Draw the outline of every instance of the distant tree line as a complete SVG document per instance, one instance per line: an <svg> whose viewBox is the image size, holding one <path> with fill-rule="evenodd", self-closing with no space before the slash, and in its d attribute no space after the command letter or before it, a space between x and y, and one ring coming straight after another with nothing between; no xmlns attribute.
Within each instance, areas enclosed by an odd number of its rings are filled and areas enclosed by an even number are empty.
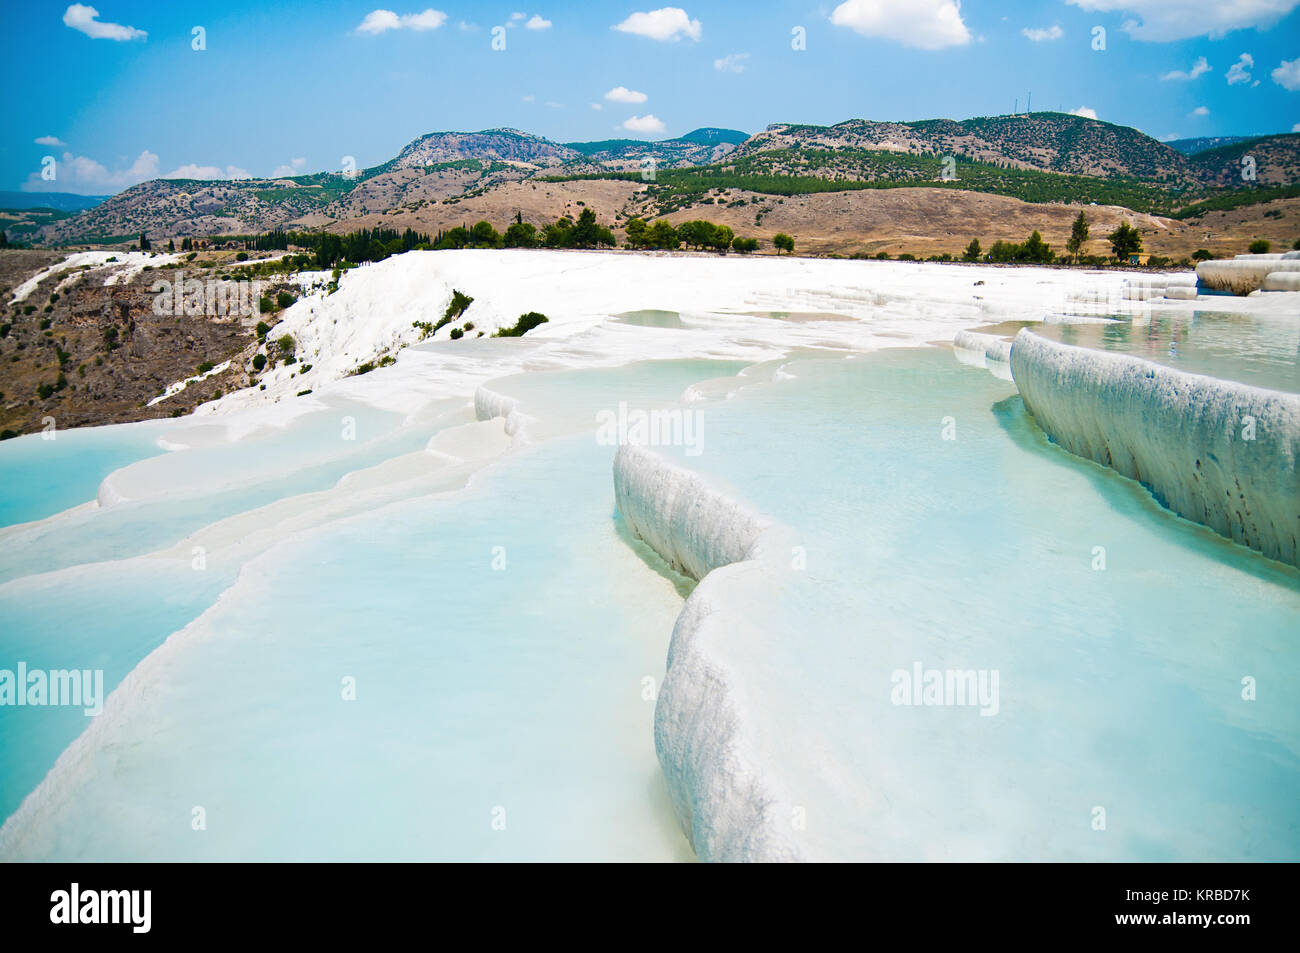
<svg viewBox="0 0 1300 953"><path fill-rule="evenodd" d="M973 262L1051 264L1059 259L1063 260L1067 257L1077 263L1083 247L1089 237L1089 224L1085 214L1081 211L1073 223L1070 238L1066 241L1067 256L1058 256L1044 240L1036 229L1024 243L997 241L985 254L978 239L972 239L962 256L962 261ZM1125 260L1142 251L1142 240L1139 230L1126 221L1122 221L1115 231L1106 236L1111 245L1114 258Z"/></svg>
<svg viewBox="0 0 1300 953"><path fill-rule="evenodd" d="M470 226L457 226L431 236L411 230L364 229L344 234L275 230L251 236L218 236L210 240L215 244L238 240L251 249L270 251L300 248L308 250L265 266L281 272L288 268L334 269L368 261L376 261L411 250L531 248L570 248L585 249L617 246L614 230L598 224L596 211L585 206L576 221L566 215L539 229L517 215L503 233L485 219ZM675 226L662 218L652 224L634 216L626 224L627 248L654 250L677 250L681 248L748 254L760 249L758 238L737 236L730 227L703 220L688 221ZM789 234L777 233L771 241L777 252L794 253L795 241ZM181 251L190 251L193 246L190 238L182 239Z"/></svg>
<svg viewBox="0 0 1300 953"><path fill-rule="evenodd" d="M598 224L595 210L585 206L576 222L565 216L539 230L530 223L523 222L521 213L516 213L516 220L508 226L504 233L499 233L490 222L480 221L471 228L460 226L437 234L430 247L437 249L484 248L591 248L616 245L616 240L612 230Z"/></svg>
<svg viewBox="0 0 1300 953"><path fill-rule="evenodd" d="M744 254L752 253L758 249L760 243L756 238L737 236L729 226L716 224L705 220L693 220L682 223L675 227L665 219L660 219L651 224L638 217L633 217L626 222L625 229L629 247L636 249L677 250L684 244L688 249L712 250L724 255L729 249ZM786 246L774 240L779 250ZM793 240L790 239L789 250L793 252ZM789 237L777 235L778 240Z"/></svg>
<svg viewBox="0 0 1300 953"><path fill-rule="evenodd" d="M266 251L283 251L295 247L307 250L310 265L323 271L343 264L376 261L420 247L429 248L431 240L429 235L408 228L401 231L389 228L359 229L343 234L319 232L273 230L253 235L229 236L215 236L209 239L214 246L232 241L241 242L245 248ZM193 241L186 237L181 244L181 252L193 251Z"/></svg>
<svg viewBox="0 0 1300 953"><path fill-rule="evenodd" d="M391 256L429 245L429 236L408 228L400 233L393 229L363 229L341 235L329 233L317 233L308 242L293 242L303 247L311 248L316 267L321 270L332 268L344 263L357 263L383 260Z"/></svg>

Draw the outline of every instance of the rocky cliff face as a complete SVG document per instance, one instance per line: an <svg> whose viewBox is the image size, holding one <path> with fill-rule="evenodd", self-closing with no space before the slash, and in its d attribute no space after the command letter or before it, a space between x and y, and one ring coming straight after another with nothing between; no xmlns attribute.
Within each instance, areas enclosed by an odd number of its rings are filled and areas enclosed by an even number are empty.
<svg viewBox="0 0 1300 953"><path fill-rule="evenodd" d="M14 287L61 256L41 251L0 251L1 327L8 327L0 341L0 430L18 434L40 431L45 418L53 417L58 428L96 425L171 415L178 410L187 412L219 391L248 384L241 359L226 374L212 377L153 407L145 406L169 384L193 376L205 361L215 365L254 349L256 317L161 316L154 314L154 281L175 278L177 269L144 271L127 282L107 286L89 273L60 292L53 291L67 276L57 272L41 282L20 304L11 303Z"/></svg>
<svg viewBox="0 0 1300 953"><path fill-rule="evenodd" d="M516 130L502 128L473 133L443 132L427 134L409 143L392 162L397 168L416 167L467 160L494 161L528 164L539 167L549 167L582 159L581 153L551 141Z"/></svg>

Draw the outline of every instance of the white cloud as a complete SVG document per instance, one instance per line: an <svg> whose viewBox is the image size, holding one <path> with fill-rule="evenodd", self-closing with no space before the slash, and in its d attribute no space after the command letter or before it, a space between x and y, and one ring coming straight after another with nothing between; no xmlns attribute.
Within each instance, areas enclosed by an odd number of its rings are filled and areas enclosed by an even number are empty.
<svg viewBox="0 0 1300 953"><path fill-rule="evenodd" d="M647 94L639 91L632 90L620 85L610 90L604 94L605 101L635 104L645 103L648 98Z"/></svg>
<svg viewBox="0 0 1300 953"><path fill-rule="evenodd" d="M92 38L125 41L147 38L147 32L136 28L98 20L99 14L95 8L81 4L73 4L68 7L63 16L63 21L65 25Z"/></svg>
<svg viewBox="0 0 1300 953"><path fill-rule="evenodd" d="M526 103L531 103L535 102L535 95L531 94L527 94L522 97L522 101Z"/></svg>
<svg viewBox="0 0 1300 953"><path fill-rule="evenodd" d="M448 14L429 8L419 13L399 15L392 11L383 9L377 9L370 12L356 29L356 32L375 35L392 30L409 29L415 31L424 31L438 29L445 23Z"/></svg>
<svg viewBox="0 0 1300 953"><path fill-rule="evenodd" d="M62 191L83 194L108 194L117 192L146 180L158 177L159 157L145 149L130 166L124 169L109 170L101 163L93 159L65 152L56 166L56 178L51 181L44 180L39 172L33 172L22 186L23 191Z"/></svg>
<svg viewBox="0 0 1300 953"><path fill-rule="evenodd" d="M1300 122L1293 125L1291 132L1296 133L1300 132Z"/></svg>
<svg viewBox="0 0 1300 953"><path fill-rule="evenodd" d="M1226 77L1228 85L1232 85L1249 82L1252 77L1249 71L1254 65L1253 57L1248 53L1242 53L1237 62L1232 65L1227 72Z"/></svg>
<svg viewBox="0 0 1300 953"><path fill-rule="evenodd" d="M612 28L622 32L636 34L660 41L679 40L683 35L698 42L702 34L701 24L698 19L691 19L682 8L666 7L654 11L633 13L622 22Z"/></svg>
<svg viewBox="0 0 1300 953"><path fill-rule="evenodd" d="M1208 116L1210 112L1208 108L1202 105L1195 108L1190 114L1192 117L1203 117Z"/></svg>
<svg viewBox="0 0 1300 953"><path fill-rule="evenodd" d="M271 174L270 178L290 177L300 175L305 167L306 163L306 158L292 158L289 164L283 164L277 167Z"/></svg>
<svg viewBox="0 0 1300 953"><path fill-rule="evenodd" d="M480 29L478 25L463 20L459 20L457 25L460 30L466 32L476 32Z"/></svg>
<svg viewBox="0 0 1300 953"><path fill-rule="evenodd" d="M563 104L558 102L552 101L547 101L543 104L549 108L559 109L566 108Z"/></svg>
<svg viewBox="0 0 1300 953"><path fill-rule="evenodd" d="M54 136L42 136L34 140L34 144L55 147L60 147L67 144Z"/></svg>
<svg viewBox="0 0 1300 953"><path fill-rule="evenodd" d="M830 20L834 25L850 28L862 35L894 40L906 46L934 50L969 43L972 37L961 17L959 0L913 0L909 3L901 3L894 0L845 0L831 13Z"/></svg>
<svg viewBox="0 0 1300 953"><path fill-rule="evenodd" d="M632 116L622 124L622 128L631 132L646 133L662 133L665 128L664 123L652 114L648 114L642 117Z"/></svg>
<svg viewBox="0 0 1300 953"><path fill-rule="evenodd" d="M714 60L714 67L716 71L739 73L743 72L745 68L745 61L749 59L750 53L736 53Z"/></svg>
<svg viewBox="0 0 1300 953"><path fill-rule="evenodd" d="M552 21L544 19L540 15L534 14L525 24L526 29L533 30L546 30L552 27Z"/></svg>
<svg viewBox="0 0 1300 953"><path fill-rule="evenodd" d="M592 110L597 111L601 111L603 108L601 103L596 103L594 102L590 104Z"/></svg>
<svg viewBox="0 0 1300 953"><path fill-rule="evenodd" d="M1059 25L1054 25L1049 28L1026 28L1022 30L1023 35L1034 42L1039 42L1059 39L1064 35L1063 31Z"/></svg>
<svg viewBox="0 0 1300 953"><path fill-rule="evenodd" d="M1204 36L1219 38L1232 31L1251 28L1266 28L1275 24L1300 5L1300 0L1066 0L1066 2L1090 12L1115 13L1121 12L1131 15L1123 24L1123 30L1136 40L1162 42Z"/></svg>
<svg viewBox="0 0 1300 953"><path fill-rule="evenodd" d="M1160 78L1165 81L1177 80L1178 81L1187 81L1194 80L1211 69L1206 58L1205 56L1200 56L1189 71L1177 70L1170 71Z"/></svg>
<svg viewBox="0 0 1300 953"><path fill-rule="evenodd" d="M231 180L247 179L252 177L248 171L232 165L227 165L224 169L214 166L202 166L194 164L185 164L161 177L169 179Z"/></svg>
<svg viewBox="0 0 1300 953"><path fill-rule="evenodd" d="M1296 59L1291 61L1283 60L1280 65L1271 72L1271 77L1275 83L1290 91L1300 91L1300 56Z"/></svg>
<svg viewBox="0 0 1300 953"><path fill-rule="evenodd" d="M1094 109L1084 106L1080 106L1069 111L1069 114L1089 119L1095 120L1099 117Z"/></svg>

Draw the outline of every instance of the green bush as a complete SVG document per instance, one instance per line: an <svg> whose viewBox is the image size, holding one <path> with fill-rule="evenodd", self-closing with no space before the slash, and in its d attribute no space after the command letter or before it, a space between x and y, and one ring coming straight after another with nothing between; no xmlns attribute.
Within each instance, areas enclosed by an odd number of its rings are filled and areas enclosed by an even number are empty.
<svg viewBox="0 0 1300 953"><path fill-rule="evenodd" d="M1267 254L1271 247L1271 242L1266 239L1258 239L1251 242L1249 246L1249 252L1252 254Z"/></svg>
<svg viewBox="0 0 1300 953"><path fill-rule="evenodd" d="M214 363L210 361L202 361L197 368L197 374L202 375L207 373L214 369Z"/></svg>
<svg viewBox="0 0 1300 953"><path fill-rule="evenodd" d="M488 221L478 221L470 231L470 239L474 246L480 248L497 248L502 246L502 237Z"/></svg>
<svg viewBox="0 0 1300 953"><path fill-rule="evenodd" d="M459 318L468 308L474 299L453 288L453 296L443 316L434 324L430 333L434 333L442 327Z"/></svg>
<svg viewBox="0 0 1300 953"><path fill-rule="evenodd" d="M262 313L271 313L274 309L274 303L269 296L262 296L259 302L259 311Z"/></svg>
<svg viewBox="0 0 1300 953"><path fill-rule="evenodd" d="M503 243L505 248L532 248L537 246L538 240L535 227L528 223L518 221L509 225L503 237Z"/></svg>
<svg viewBox="0 0 1300 953"><path fill-rule="evenodd" d="M270 329L270 326L264 322L259 322L256 326L256 335L259 340L263 340Z"/></svg>
<svg viewBox="0 0 1300 953"><path fill-rule="evenodd" d="M453 328L450 332L450 338L453 340L458 340L462 338L465 332L460 328Z"/></svg>
<svg viewBox="0 0 1300 953"><path fill-rule="evenodd" d="M537 312L529 312L520 316L515 325L509 328L501 328L496 332L495 337L519 337L543 323L547 323L549 318Z"/></svg>
<svg viewBox="0 0 1300 953"><path fill-rule="evenodd" d="M1209 260L1215 257L1213 253L1206 249L1199 249L1192 253L1192 259L1196 261Z"/></svg>
<svg viewBox="0 0 1300 953"><path fill-rule="evenodd" d="M276 343L278 350L285 355L293 355L295 348L295 342L291 335L286 334L280 337Z"/></svg>
<svg viewBox="0 0 1300 953"><path fill-rule="evenodd" d="M257 353L252 360L252 366L254 370L260 372L265 368L267 361L265 354Z"/></svg>
<svg viewBox="0 0 1300 953"><path fill-rule="evenodd" d="M297 297L286 291L282 291L278 293L276 301L279 309L283 309L287 308L297 301Z"/></svg>

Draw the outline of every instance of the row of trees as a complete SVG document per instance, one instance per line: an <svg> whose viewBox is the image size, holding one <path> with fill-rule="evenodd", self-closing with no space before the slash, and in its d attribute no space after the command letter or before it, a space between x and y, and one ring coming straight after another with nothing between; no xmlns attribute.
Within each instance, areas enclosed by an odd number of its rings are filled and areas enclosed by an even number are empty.
<svg viewBox="0 0 1300 953"><path fill-rule="evenodd" d="M724 255L729 249L744 254L752 253L760 247L756 238L736 236L729 226L716 224L705 220L690 220L675 227L664 218L651 224L638 217L632 217L625 226L629 247L640 249L676 250L683 245L698 250L712 250ZM788 235L778 234L772 241L779 250L793 251L794 243Z"/></svg>
<svg viewBox="0 0 1300 953"><path fill-rule="evenodd" d="M277 262L275 266L308 267L324 270L369 261L378 261L413 249L576 248L613 247L618 243L613 230L598 223L595 210L584 207L576 221L566 216L539 229L523 220L518 211L513 222L501 233L486 219L471 226L458 226L431 236L408 229L363 229L345 234L274 230L256 235L236 237L248 248L268 251L300 247L309 251ZM676 250L682 247L750 253L759 249L759 240L735 235L730 227L701 220L686 222L676 227L661 219L652 225L639 218L631 218L626 226L629 248ZM772 241L778 252L794 253L794 239L785 234L777 234ZM190 251L193 246L190 238L182 239L181 251ZM211 241L225 241L228 237L220 236Z"/></svg>
<svg viewBox="0 0 1300 953"><path fill-rule="evenodd" d="M312 255L316 269L327 270L345 262L355 263L384 260L392 255L404 253L418 247L428 247L429 236L408 229L399 233L395 229L363 229L345 234L317 233L305 247L312 247Z"/></svg>
<svg viewBox="0 0 1300 953"><path fill-rule="evenodd" d="M986 254L977 239L972 239L962 256L963 261L973 262L982 260L997 263L1019 262L1041 264L1049 264L1064 256L1058 256L1042 238L1036 229L1024 243L996 241ZM1124 260L1142 251L1142 241L1140 232L1126 221L1122 221L1116 230L1106 236L1112 247L1112 252L1117 259ZM1070 237L1065 244L1069 259L1077 263L1083 248L1089 237L1090 226L1085 214L1081 211L1073 223Z"/></svg>
<svg viewBox="0 0 1300 953"><path fill-rule="evenodd" d="M523 222L521 214L517 212L515 221L509 225L504 233L499 233L489 221L480 221L471 228L459 226L445 232L440 232L429 247L437 249L484 248L590 248L616 245L616 240L612 230L598 224L594 210L584 207L576 222L567 217L563 217L539 230L530 223Z"/></svg>
<svg viewBox="0 0 1300 953"><path fill-rule="evenodd" d="M1056 257L1049 244L1044 242L1039 232L1036 229L1024 243L996 241L982 259L994 263L1004 263L1017 262L1043 264L1051 263ZM980 261L981 251L978 240L973 239L963 255L963 261Z"/></svg>
<svg viewBox="0 0 1300 953"><path fill-rule="evenodd" d="M429 247L437 249L486 248L581 248L614 247L617 243L613 230L598 224L594 209L584 207L576 222L565 216L539 230L529 223L524 222L520 213L502 234L490 222L481 221L470 227L460 226L438 234ZM702 220L687 221L675 227L664 218L652 224L634 216L625 225L628 246L637 249L676 250L684 246L689 249L717 251L724 254L731 249L744 254L756 251L759 245L758 239L736 236L730 227ZM788 235L778 234L773 241L778 250L793 252L795 242Z"/></svg>

